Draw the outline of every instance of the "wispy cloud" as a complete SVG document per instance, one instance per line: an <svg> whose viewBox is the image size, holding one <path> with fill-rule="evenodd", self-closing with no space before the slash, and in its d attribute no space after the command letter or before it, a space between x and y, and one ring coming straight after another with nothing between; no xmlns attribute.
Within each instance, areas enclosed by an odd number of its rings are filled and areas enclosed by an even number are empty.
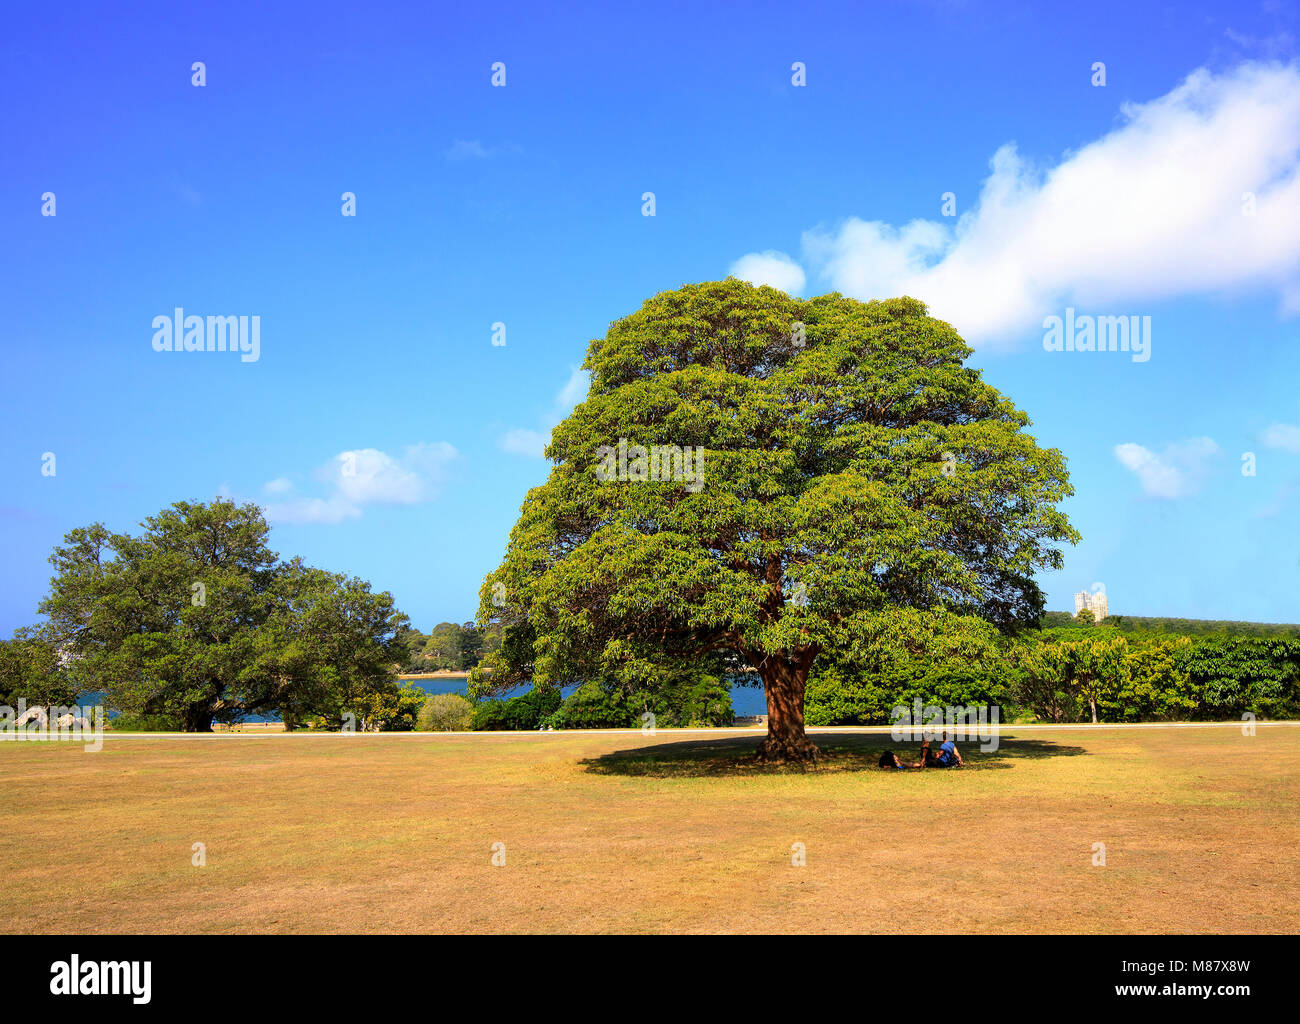
<svg viewBox="0 0 1300 1024"><path fill-rule="evenodd" d="M1010 142L997 150L978 198L956 222L921 219L900 226L852 217L833 229L817 228L802 235L803 261L835 289L862 299L907 294L922 300L975 344L1006 344L1066 303L1095 306L1246 288L1274 289L1285 313L1300 312L1300 89L1300 65L1248 62L1223 75L1198 69L1164 97L1121 107L1122 124L1046 169L1030 165ZM778 252L744 256L737 265L774 268L794 279Z"/></svg>
<svg viewBox="0 0 1300 1024"><path fill-rule="evenodd" d="M490 152L481 141L456 139L445 152L446 159L453 162L488 158Z"/></svg>
<svg viewBox="0 0 1300 1024"><path fill-rule="evenodd" d="M322 496L292 495L293 483L285 477L276 478L264 486L265 493L284 497L265 506L268 521L285 523L336 523L360 517L367 505L410 505L432 500L445 480L447 466L460 455L453 446L445 442L410 444L399 458L374 448L351 450L340 453L312 473L314 479L325 486L327 493Z"/></svg>
<svg viewBox="0 0 1300 1024"><path fill-rule="evenodd" d="M801 266L791 257L785 253L773 250L748 254L735 261L729 271L730 275L757 285L768 285L792 295L800 294L806 282L806 275Z"/></svg>
<svg viewBox="0 0 1300 1024"><path fill-rule="evenodd" d="M508 431L502 436L499 443L502 450L509 453L538 458L543 457L544 450L549 440L549 431L544 433L539 431L522 428L516 428Z"/></svg>
<svg viewBox="0 0 1300 1024"><path fill-rule="evenodd" d="M1139 444L1130 442L1116 445L1113 452L1120 464L1135 474L1144 493L1149 497L1163 499L1174 499L1186 497L1197 492L1207 476L1211 458L1220 451L1218 445L1209 437L1199 437L1167 445L1158 454Z"/></svg>
<svg viewBox="0 0 1300 1024"><path fill-rule="evenodd" d="M513 428L501 436L498 442L501 451L541 459L552 429L561 421L585 398L590 384L590 373L580 368L574 368L568 379L555 396L550 410L541 417L541 429Z"/></svg>
<svg viewBox="0 0 1300 1024"><path fill-rule="evenodd" d="M1300 454L1300 426L1278 423L1270 426L1262 433L1261 440L1266 446L1293 453Z"/></svg>

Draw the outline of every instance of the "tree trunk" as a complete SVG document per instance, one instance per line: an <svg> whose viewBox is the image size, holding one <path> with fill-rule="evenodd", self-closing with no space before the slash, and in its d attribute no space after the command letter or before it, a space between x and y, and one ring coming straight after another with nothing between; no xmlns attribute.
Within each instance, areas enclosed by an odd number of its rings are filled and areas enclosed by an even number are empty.
<svg viewBox="0 0 1300 1024"><path fill-rule="evenodd" d="M1091 711L1091 718L1092 724L1098 724L1097 708L1095 695L1090 695L1089 699Z"/></svg>
<svg viewBox="0 0 1300 1024"><path fill-rule="evenodd" d="M813 657L801 657L797 663L791 663L778 655L757 659L759 673L764 683L768 713L768 734L757 750L758 760L768 763L801 763L814 762L822 755L818 748L806 738L804 722L804 705L805 685Z"/></svg>
<svg viewBox="0 0 1300 1024"><path fill-rule="evenodd" d="M185 732L211 732L214 712L210 706L198 705L187 709L184 719L183 728Z"/></svg>

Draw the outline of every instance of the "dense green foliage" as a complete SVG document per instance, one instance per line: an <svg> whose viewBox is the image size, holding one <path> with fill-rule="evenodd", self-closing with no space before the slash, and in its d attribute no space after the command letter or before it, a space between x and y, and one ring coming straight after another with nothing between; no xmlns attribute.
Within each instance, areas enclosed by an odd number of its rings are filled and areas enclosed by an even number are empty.
<svg viewBox="0 0 1300 1024"><path fill-rule="evenodd" d="M563 729L643 727L651 722L642 716L652 714L654 727L705 727L732 724L734 716L728 682L721 675L703 671L661 669L657 681L630 691L621 686L594 680L581 683L565 698L557 688L534 689L503 700L484 696L474 707L472 728L495 730L548 728Z"/></svg>
<svg viewBox="0 0 1300 1024"><path fill-rule="evenodd" d="M803 735L803 691L809 668L820 652L862 649L894 609L943 609L1010 627L1035 621L1043 607L1034 573L1063 565L1058 544L1078 537L1056 505L1071 493L1061 452L1040 447L1026 431L1028 417L963 362L971 351L952 328L909 297L864 303L835 294L806 301L730 279L662 292L591 343L584 366L593 374L587 398L554 431L546 454L555 464L546 483L528 493L502 563L481 587L479 621L504 625L502 647L485 658L471 690L505 692L527 679L542 687L596 680L634 693L668 664L693 665L710 652L724 654L759 672L775 708L762 757L815 757ZM692 473L650 475L643 451L658 448L696 452ZM615 447L634 454L611 480L609 450Z"/></svg>
<svg viewBox="0 0 1300 1024"><path fill-rule="evenodd" d="M729 685L721 676L697 671L678 671L658 684L630 693L621 688L592 681L580 685L543 724L553 728L620 728L641 727L651 722L643 716L652 714L654 727L705 727L731 724L734 718Z"/></svg>
<svg viewBox="0 0 1300 1024"><path fill-rule="evenodd" d="M1122 632L1165 633L1181 636L1217 635L1222 636L1276 636L1300 638L1300 624L1264 623L1230 620L1208 620L1167 617L1135 616L1111 614L1104 621L1104 625ZM1045 628L1087 628L1082 616L1076 618L1067 612L1050 611L1044 613L1041 624Z"/></svg>
<svg viewBox="0 0 1300 1024"><path fill-rule="evenodd" d="M1215 635L1181 636L1167 632L1120 631L1108 625L1022 631L1010 636L992 632L979 620L952 618L900 625L865 652L818 660L808 686L808 719L815 724L887 724L892 709L916 701L941 706L998 705L1004 721L1026 715L1045 722L1094 721L1107 722L1226 720L1250 713L1262 718L1300 717L1300 638Z"/></svg>
<svg viewBox="0 0 1300 1024"><path fill-rule="evenodd" d="M183 724L180 719L164 715L140 715L124 713L115 716L106 723L109 730L115 732L167 732L182 731Z"/></svg>
<svg viewBox="0 0 1300 1024"><path fill-rule="evenodd" d="M417 716L415 728L419 731L433 731L444 732L467 731L472 727L474 705L464 697L457 694L432 694L427 696Z"/></svg>
<svg viewBox="0 0 1300 1024"><path fill-rule="evenodd" d="M82 691L104 691L109 707L138 716L163 716L180 721L186 730L208 730L214 721L236 721L252 714L280 713L289 728L313 716L338 724L349 715L364 722L406 720L392 670L406 655L399 636L408 624L388 593L374 594L365 581L305 566L298 558L284 563L266 547L267 525L258 507L219 500L209 504L180 502L145 521L140 536L113 533L101 524L72 530L50 558L55 570L50 592L38 610L50 619L41 631L49 645L67 659Z"/></svg>
<svg viewBox="0 0 1300 1024"><path fill-rule="evenodd" d="M471 725L473 730L533 730L539 728L545 719L559 708L562 702L560 689L553 687L535 688L523 694L502 700L486 698L475 705Z"/></svg>
<svg viewBox="0 0 1300 1024"><path fill-rule="evenodd" d="M862 644L839 658L820 656L807 685L807 721L814 725L889 723L891 709L921 700L923 705L1002 705L1008 701L1006 643L995 627L977 617L899 609L879 617Z"/></svg>
<svg viewBox="0 0 1300 1024"><path fill-rule="evenodd" d="M57 647L47 635L37 630L18 630L11 640L0 641L0 705L17 708L21 699L28 707L41 706L69 707L76 704L81 685L71 668L63 664Z"/></svg>
<svg viewBox="0 0 1300 1024"><path fill-rule="evenodd" d="M1236 718L1244 711L1251 711L1262 717L1281 718L1300 718L1300 639L1233 637L1195 643L1185 662L1201 718Z"/></svg>

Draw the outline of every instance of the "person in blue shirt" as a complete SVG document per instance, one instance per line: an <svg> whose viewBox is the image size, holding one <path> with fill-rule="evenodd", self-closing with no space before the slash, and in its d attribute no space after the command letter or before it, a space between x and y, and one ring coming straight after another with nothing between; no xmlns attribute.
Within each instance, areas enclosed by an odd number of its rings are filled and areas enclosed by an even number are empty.
<svg viewBox="0 0 1300 1024"><path fill-rule="evenodd" d="M914 763L901 761L893 751L887 749L882 755L878 764L882 768L904 769L963 766L964 763L956 746L954 734L948 733L936 754L928 739L923 742L920 753L920 760Z"/></svg>
<svg viewBox="0 0 1300 1024"><path fill-rule="evenodd" d="M963 766L964 763L956 746L954 733L948 733L940 747L935 763L941 767Z"/></svg>

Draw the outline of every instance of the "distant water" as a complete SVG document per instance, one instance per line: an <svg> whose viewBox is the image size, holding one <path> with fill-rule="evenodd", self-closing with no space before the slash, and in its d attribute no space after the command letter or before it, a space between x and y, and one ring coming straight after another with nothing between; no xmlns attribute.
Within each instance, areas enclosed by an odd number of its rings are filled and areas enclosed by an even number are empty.
<svg viewBox="0 0 1300 1024"><path fill-rule="evenodd" d="M764 692L761 686L748 686L733 684L731 688L731 698L734 713L738 716L750 716L766 714L766 705ZM431 694L453 693L465 695L467 683L466 677L418 677L402 676L401 680L411 682ZM525 684L506 696L515 696L527 692L530 687ZM562 689L562 696L568 696L576 687L570 686Z"/></svg>
<svg viewBox="0 0 1300 1024"><path fill-rule="evenodd" d="M761 686L747 686L732 684L731 695L733 710L736 716L750 716L767 714L764 692ZM399 680L411 682L431 694L454 693L465 695L467 691L467 677L423 677L401 676ZM251 723L280 721L279 714L251 714L243 720ZM87 693L78 698L83 705L93 705L103 698L103 693ZM515 696L525 693L531 688L527 685L523 685L505 696ZM562 689L562 696L568 696L577 687L569 686Z"/></svg>

